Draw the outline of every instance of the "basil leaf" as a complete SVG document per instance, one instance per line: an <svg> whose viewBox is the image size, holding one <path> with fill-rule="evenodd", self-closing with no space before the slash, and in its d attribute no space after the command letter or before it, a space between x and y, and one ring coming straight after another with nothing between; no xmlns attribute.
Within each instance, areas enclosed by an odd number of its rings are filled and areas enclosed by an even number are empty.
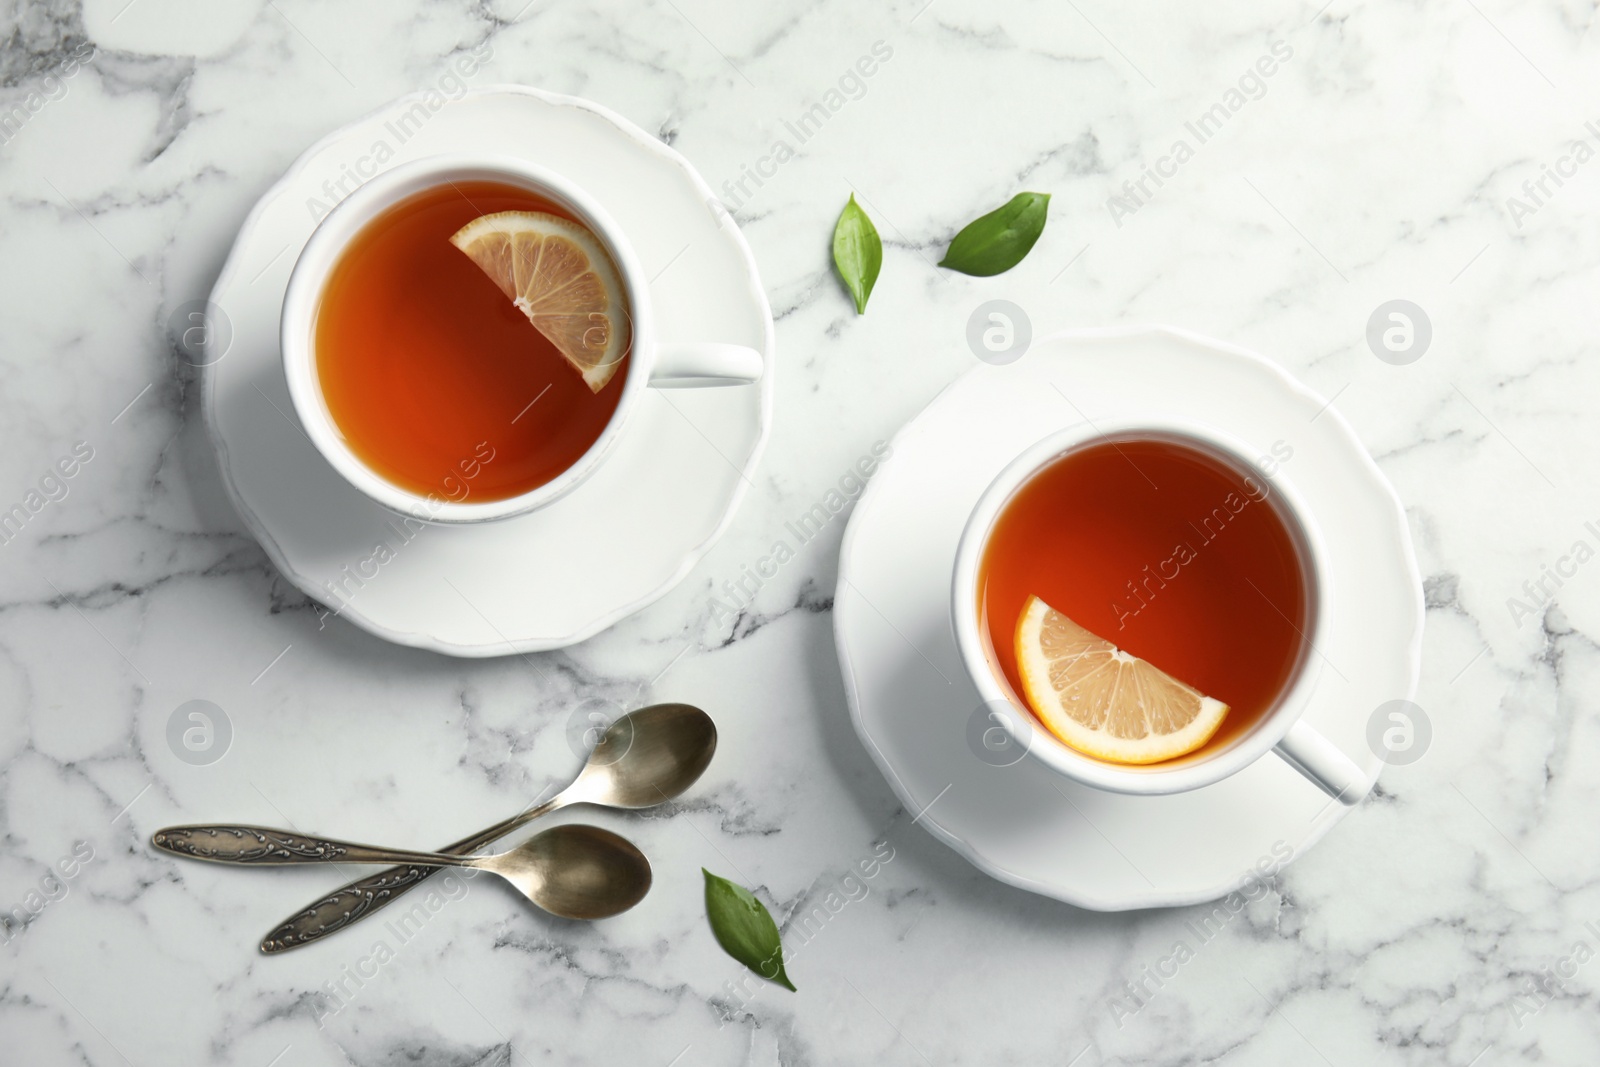
<svg viewBox="0 0 1600 1067"><path fill-rule="evenodd" d="M1045 227L1049 194L1022 192L1001 207L972 221L956 235L939 265L969 275L986 277L1002 273L1017 265L1033 247Z"/></svg>
<svg viewBox="0 0 1600 1067"><path fill-rule="evenodd" d="M840 276L853 298L858 314L863 314L869 297L880 271L882 262L882 243L874 224L856 202L852 194L837 221L833 237L832 250L834 262Z"/></svg>
<svg viewBox="0 0 1600 1067"><path fill-rule="evenodd" d="M793 991L797 991L784 970L781 941L776 924L763 904L745 889L702 868L705 880L705 901L708 918L717 941L730 956L756 973Z"/></svg>

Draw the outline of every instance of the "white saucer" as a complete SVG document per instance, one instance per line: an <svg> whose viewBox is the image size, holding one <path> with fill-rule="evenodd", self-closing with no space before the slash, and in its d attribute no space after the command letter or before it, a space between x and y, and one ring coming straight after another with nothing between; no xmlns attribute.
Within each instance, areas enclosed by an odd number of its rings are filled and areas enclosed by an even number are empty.
<svg viewBox="0 0 1600 1067"><path fill-rule="evenodd" d="M249 214L210 298L232 329L232 345L206 373L205 412L228 489L241 516L283 573L299 588L366 630L396 642L460 656L487 656L562 647L582 640L660 597L687 573L722 533L741 499L766 439L773 395L774 328L753 257L734 223L712 214L713 193L685 159L622 118L595 104L515 85L473 91L416 121L427 94L406 97L331 135L305 153ZM427 527L404 539L396 518L349 485L319 456L294 419L279 355L278 317L289 272L315 225L314 205L331 203L328 184L432 154L490 150L540 163L583 185L615 217L651 276L661 339L747 344L766 356L765 377L755 386L648 392L607 464L567 498L528 516L472 527ZM342 581L347 600L328 592L327 581ZM342 572L348 565L363 581L359 586Z"/></svg>
<svg viewBox="0 0 1600 1067"><path fill-rule="evenodd" d="M1327 663L1306 719L1374 778L1383 762L1367 743L1368 719L1383 702L1413 697L1419 672L1424 604L1403 508L1344 420L1321 399L1258 355L1172 329L1141 328L1091 331L1043 338L1011 366L979 366L952 384L894 438L891 453L858 502L844 538L834 612L837 645L856 729L903 803L936 835L985 872L1014 885L1097 911L1183 905L1223 897L1311 845L1348 811L1271 753L1223 783L1171 797L1138 797L1105 793L1069 782L1029 757L1004 767L980 758L968 738L980 698L963 671L950 627L950 586L956 543L976 499L1006 463L1048 432L1080 422L1159 413L1211 422L1267 454L1281 440L1295 450L1283 469L1300 490L1323 533L1333 575L1334 618L1320 649Z"/></svg>

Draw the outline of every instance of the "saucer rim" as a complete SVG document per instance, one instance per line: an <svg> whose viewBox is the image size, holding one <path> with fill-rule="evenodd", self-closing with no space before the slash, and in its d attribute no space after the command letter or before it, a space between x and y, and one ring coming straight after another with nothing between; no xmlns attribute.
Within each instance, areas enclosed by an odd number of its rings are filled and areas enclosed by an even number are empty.
<svg viewBox="0 0 1600 1067"><path fill-rule="evenodd" d="M459 658L487 658L555 650L581 643L661 599L682 581L726 533L742 503L771 435L776 363L775 324L754 255L737 222L729 215L727 229L744 265L749 298L755 302L763 324L762 354L764 367L762 380L752 384L758 394L760 428L727 498L720 520L705 538L684 550L677 565L664 581L630 601L606 611L568 634L468 643L445 640L424 631L394 629L366 616L349 603L335 609L318 595L323 591L307 576L299 572L235 485L228 448L217 420L216 377L221 358L202 368L201 410L206 431L217 458L224 489L237 514L280 573L307 598L360 629L389 642ZM261 194L239 226L221 270L208 293L208 303L221 308L218 297L241 270L245 236L258 228L267 210L306 172L313 160L353 132L398 107L431 95L435 90L418 90L389 100L328 132L300 153L280 177ZM680 168L708 205L716 200L715 193L691 161L615 111L592 100L513 82L471 88L448 104L454 106L474 97L523 96L549 105L586 111L608 122L620 134ZM561 508L563 501L554 501L542 513ZM460 526L429 524L446 531ZM496 521L515 521L529 517L524 515Z"/></svg>
<svg viewBox="0 0 1600 1067"><path fill-rule="evenodd" d="M841 541L833 629L847 705L855 732L901 804L909 811L919 811L918 819L929 833L986 875L1006 884L1098 913L1195 905L1223 898L1247 885L1257 874L1248 868L1231 878L1198 889L1174 891L1132 889L1114 896L1048 882L1013 871L986 857L977 845L941 825L931 810L938 797L925 804L911 794L863 721L859 685L846 638L844 617L837 609L838 600L848 595L847 561L854 553L858 521L883 493L881 480L873 478L857 502ZM1035 340L1032 347L1160 335L1245 362L1272 375L1282 385L1305 400L1317 404L1359 456L1358 463L1392 503L1391 525L1408 571L1412 621L1406 648L1404 700L1415 697L1420 679L1426 609L1422 578L1402 500L1347 420L1328 400L1260 353L1180 327L1155 323L1059 330ZM1279 871L1314 846L1342 819L1361 806L1330 803ZM919 420L970 375L987 371L982 364L958 375L897 431L891 441L890 463ZM1373 752L1363 764L1370 782L1362 803L1377 787L1385 763ZM1170 802L1185 795L1181 793L1147 799ZM949 611L949 598L940 601Z"/></svg>

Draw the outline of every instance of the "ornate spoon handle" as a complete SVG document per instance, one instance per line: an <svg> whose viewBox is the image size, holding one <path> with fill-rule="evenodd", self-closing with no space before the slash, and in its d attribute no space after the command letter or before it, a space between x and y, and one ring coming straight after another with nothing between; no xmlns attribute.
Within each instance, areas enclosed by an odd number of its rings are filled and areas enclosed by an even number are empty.
<svg viewBox="0 0 1600 1067"><path fill-rule="evenodd" d="M194 825L165 828L152 835L152 844L159 849L183 857L220 863L263 866L277 866L344 862L361 863L415 863L444 862L448 857L439 854L371 846L263 827L227 825L213 826ZM470 866L476 861L462 854L451 866Z"/></svg>
<svg viewBox="0 0 1600 1067"><path fill-rule="evenodd" d="M410 862L354 881L336 890L286 919L267 934L259 947L264 954L276 954L311 943L361 921L390 903L438 871L440 867ZM478 850L511 833L535 819L564 805L559 795L545 803L438 850L446 854L464 855Z"/></svg>

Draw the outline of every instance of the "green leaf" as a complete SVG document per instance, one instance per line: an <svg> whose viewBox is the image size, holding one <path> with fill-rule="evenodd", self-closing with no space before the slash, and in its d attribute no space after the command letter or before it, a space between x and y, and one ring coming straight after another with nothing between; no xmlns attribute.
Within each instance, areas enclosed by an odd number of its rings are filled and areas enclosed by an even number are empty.
<svg viewBox="0 0 1600 1067"><path fill-rule="evenodd" d="M843 282L853 297L858 315L864 313L868 299L879 274L882 263L882 243L876 228L871 220L856 202L852 193L836 224L832 245L834 263Z"/></svg>
<svg viewBox="0 0 1600 1067"><path fill-rule="evenodd" d="M1017 265L1035 245L1045 225L1050 194L1024 192L1018 194L1001 207L972 221L956 235L939 265L969 275L986 277L1002 273Z"/></svg>
<svg viewBox="0 0 1600 1067"><path fill-rule="evenodd" d="M705 880L705 901L708 918L717 941L730 956L764 978L774 981L792 991L797 991L784 970L781 941L776 924L763 904L745 889L702 868Z"/></svg>

